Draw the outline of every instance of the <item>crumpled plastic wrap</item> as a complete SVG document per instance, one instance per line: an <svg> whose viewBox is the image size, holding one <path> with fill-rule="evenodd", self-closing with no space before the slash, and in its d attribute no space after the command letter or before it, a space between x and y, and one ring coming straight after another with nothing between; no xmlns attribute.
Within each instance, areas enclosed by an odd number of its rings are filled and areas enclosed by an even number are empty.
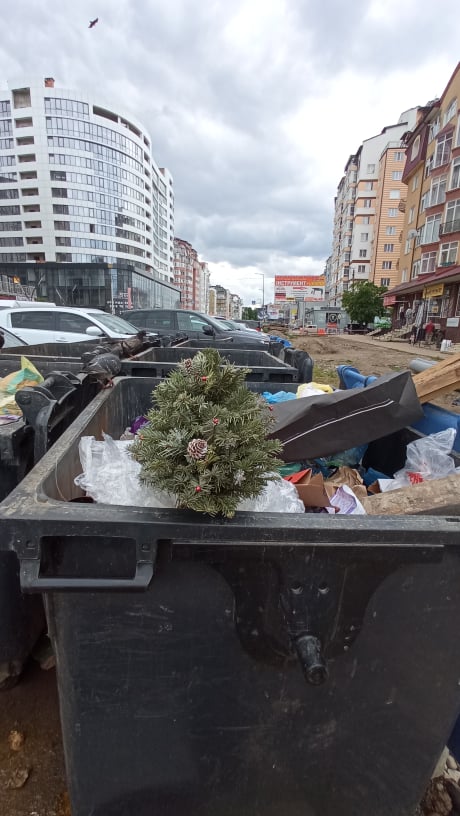
<svg viewBox="0 0 460 816"><path fill-rule="evenodd" d="M92 436L81 437L79 448L79 452L83 473L75 478L75 484L96 502L104 504L164 508L172 508L176 506L174 497L165 492L148 487L140 481L141 465L133 459L129 452L133 441L117 441L103 433L104 441L98 441ZM253 512L305 513L304 504L299 498L295 487L283 479L278 474L274 473L269 475L265 488L257 498L241 502L237 510Z"/></svg>
<svg viewBox="0 0 460 816"><path fill-rule="evenodd" d="M416 440L408 444L407 448L406 461L404 468L394 474L394 479L379 480L380 490L384 492L431 480L439 479L459 471L460 469L456 469L454 461L449 455L455 442L456 430L452 428L448 428L442 431Z"/></svg>

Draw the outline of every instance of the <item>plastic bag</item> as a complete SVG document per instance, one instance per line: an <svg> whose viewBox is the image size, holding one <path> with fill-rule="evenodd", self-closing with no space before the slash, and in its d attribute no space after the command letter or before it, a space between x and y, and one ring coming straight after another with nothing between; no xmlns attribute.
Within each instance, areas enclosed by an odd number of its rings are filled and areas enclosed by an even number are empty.
<svg viewBox="0 0 460 816"><path fill-rule="evenodd" d="M455 441L456 431L453 427L442 431L416 440L407 445L406 462L404 468L397 472L392 480L379 480L380 490L385 492L414 484L445 477L456 472L454 460L449 456Z"/></svg>
<svg viewBox="0 0 460 816"><path fill-rule="evenodd" d="M10 414L22 416L22 413L14 398L17 391L27 386L33 386L39 383L43 382L43 377L33 364L25 357L21 355L21 369L6 376L0 380L0 414Z"/></svg>
<svg viewBox="0 0 460 816"><path fill-rule="evenodd" d="M98 441L93 437L82 437L79 444L79 452L83 473L75 478L74 483L97 503L133 506L172 508L176 506L175 498L165 492L148 487L140 481L141 465L132 458L130 453L131 441L115 441L109 435L103 434L104 441ZM275 473L267 475L268 482L258 498L242 501L237 509L252 512L282 512L286 513L305 512L304 506L299 498L295 487Z"/></svg>
<svg viewBox="0 0 460 816"><path fill-rule="evenodd" d="M296 399L296 394L290 392L280 391L275 393L265 392L262 393L262 397L266 400L268 404L275 404L287 401Z"/></svg>
<svg viewBox="0 0 460 816"><path fill-rule="evenodd" d="M330 385L321 383L317 383L312 381L312 382L300 384L297 389L297 398L305 398L303 397L322 395L325 393L333 393L333 389Z"/></svg>

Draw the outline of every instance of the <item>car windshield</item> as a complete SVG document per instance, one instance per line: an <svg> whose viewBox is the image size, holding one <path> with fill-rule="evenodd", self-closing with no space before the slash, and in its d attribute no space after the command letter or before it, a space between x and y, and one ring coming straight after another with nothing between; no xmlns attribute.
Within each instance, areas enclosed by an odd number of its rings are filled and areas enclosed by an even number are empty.
<svg viewBox="0 0 460 816"><path fill-rule="evenodd" d="M124 334L136 334L139 329L132 324L117 316L108 313L88 312L88 315L98 321L107 328L112 331Z"/></svg>
<svg viewBox="0 0 460 816"><path fill-rule="evenodd" d="M217 318L218 322L222 324L228 328L232 330L239 330L237 331L243 330L241 329L243 328L229 320L221 318Z"/></svg>

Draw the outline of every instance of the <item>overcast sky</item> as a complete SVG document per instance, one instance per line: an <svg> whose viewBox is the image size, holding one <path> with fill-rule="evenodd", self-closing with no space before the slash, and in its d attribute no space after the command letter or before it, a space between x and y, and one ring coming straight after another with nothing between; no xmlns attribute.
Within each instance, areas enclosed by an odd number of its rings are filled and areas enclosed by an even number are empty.
<svg viewBox="0 0 460 816"><path fill-rule="evenodd" d="M261 273L265 273L265 302L272 300L274 273L320 274L331 248L333 200L347 157L366 139L397 120L401 112L441 94L460 56L458 0L259 0L80 0L74 3L44 3L37 0L3 1L1 11L0 80L31 74L55 77L57 85L88 90L133 115L146 125L152 137L155 161L168 167L174 176L176 200L176 234L192 243L212 269L212 282L227 286L249 301L261 298ZM88 21L98 15L99 24L88 31Z"/></svg>

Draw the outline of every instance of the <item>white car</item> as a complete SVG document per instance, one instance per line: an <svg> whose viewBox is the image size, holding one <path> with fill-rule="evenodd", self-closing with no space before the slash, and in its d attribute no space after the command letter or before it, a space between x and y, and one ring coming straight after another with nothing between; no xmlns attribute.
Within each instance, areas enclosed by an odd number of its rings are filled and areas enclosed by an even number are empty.
<svg viewBox="0 0 460 816"><path fill-rule="evenodd" d="M36 307L0 309L0 327L11 331L25 344L31 345L47 343L61 343L89 341L99 338L104 339L110 338L114 339L127 338L138 332L137 328L120 317L95 309L60 307L47 308Z"/></svg>

